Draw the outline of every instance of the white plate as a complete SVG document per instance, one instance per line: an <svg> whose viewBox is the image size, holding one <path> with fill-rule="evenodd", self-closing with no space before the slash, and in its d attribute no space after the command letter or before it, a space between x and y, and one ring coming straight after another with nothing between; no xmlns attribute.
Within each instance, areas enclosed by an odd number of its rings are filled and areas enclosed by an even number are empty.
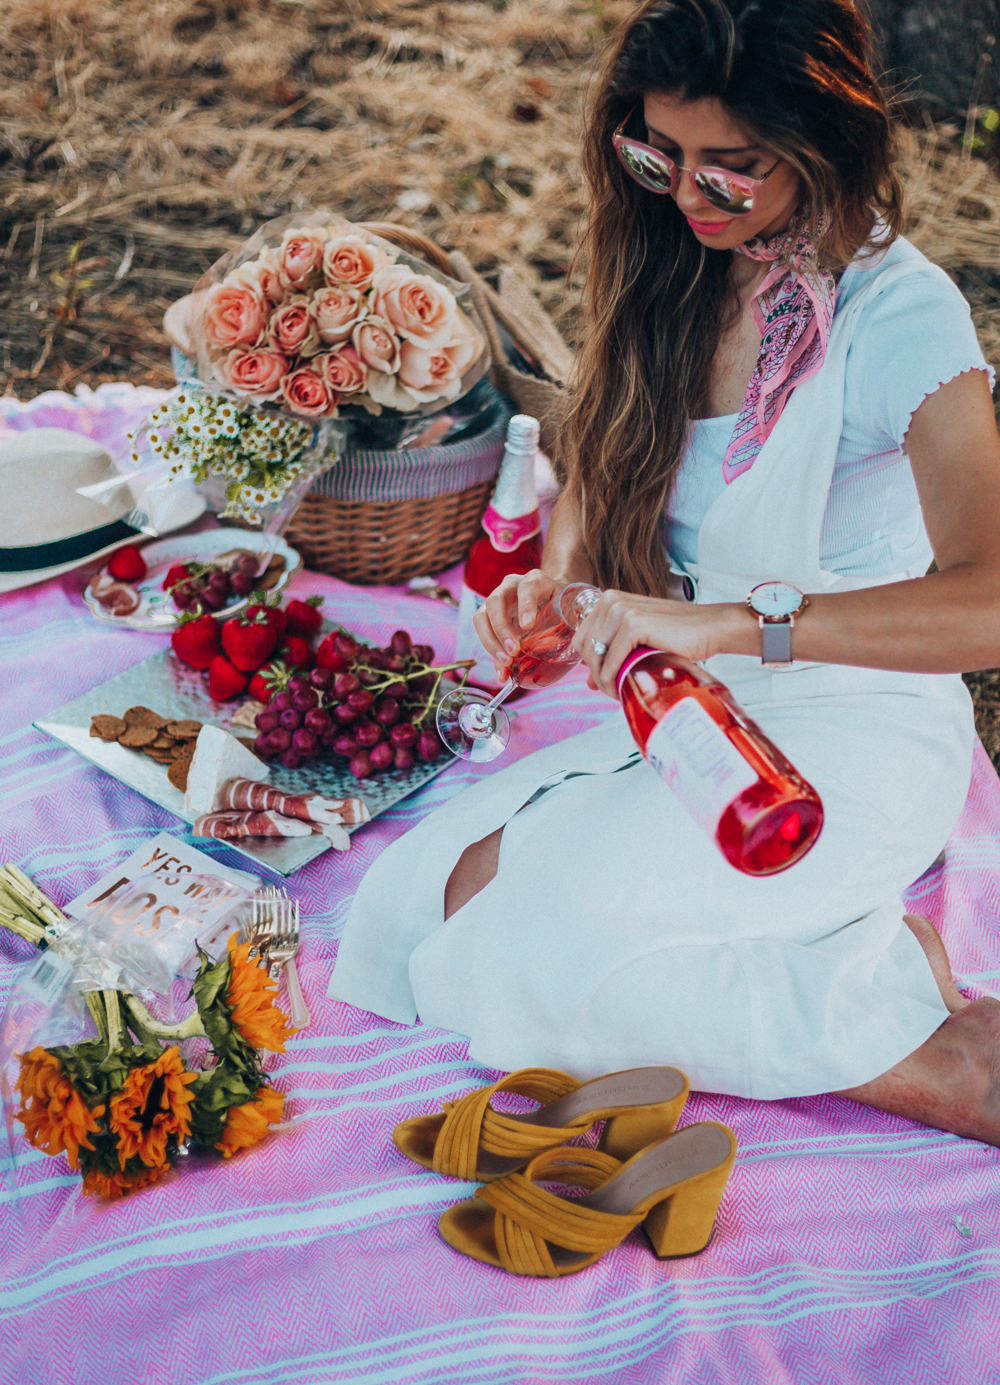
<svg viewBox="0 0 1000 1385"><path fill-rule="evenodd" d="M280 592L301 566L301 557L282 538L234 528L221 528L183 537L160 540L141 548L148 570L145 578L133 585L140 595L140 606L128 616L115 616L99 604L89 583L82 595L86 605L98 619L145 632L171 633L180 614L161 585L171 564L182 561L208 561L215 555L236 548L243 548L263 554L270 551L285 557L286 566L278 582L269 590ZM216 613L221 619L242 610L249 598L242 598Z"/></svg>

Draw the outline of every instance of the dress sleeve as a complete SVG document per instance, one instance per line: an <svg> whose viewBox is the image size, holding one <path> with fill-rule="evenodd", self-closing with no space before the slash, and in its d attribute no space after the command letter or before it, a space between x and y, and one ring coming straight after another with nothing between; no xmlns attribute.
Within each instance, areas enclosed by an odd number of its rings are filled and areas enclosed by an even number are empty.
<svg viewBox="0 0 1000 1385"><path fill-rule="evenodd" d="M987 371L992 389L995 373L983 357L966 299L943 271L928 263L925 271L893 282L866 307L854 333L847 360L845 412L865 423L865 431L894 449L901 447L914 412L927 396L958 375L974 368Z"/></svg>

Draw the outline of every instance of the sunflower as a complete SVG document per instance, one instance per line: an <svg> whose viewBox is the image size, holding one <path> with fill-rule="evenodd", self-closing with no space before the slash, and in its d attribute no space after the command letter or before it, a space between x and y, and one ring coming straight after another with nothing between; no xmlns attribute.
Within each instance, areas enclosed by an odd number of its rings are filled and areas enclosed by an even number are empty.
<svg viewBox="0 0 1000 1385"><path fill-rule="evenodd" d="M220 1141L214 1146L227 1158L239 1150L260 1142L268 1132L269 1125L280 1121L283 1111L284 1095L266 1085L259 1088L251 1101L241 1105L230 1107Z"/></svg>
<svg viewBox="0 0 1000 1385"><path fill-rule="evenodd" d="M103 1115L106 1107L102 1104L90 1109L81 1095L66 1076L57 1057L41 1046L36 1046L30 1053L18 1055L22 1070L15 1088L21 1093L22 1104L15 1114L24 1126L26 1137L33 1146L52 1156L66 1152L71 1168L79 1169L79 1147L94 1148L87 1136L99 1132L100 1126L95 1118Z"/></svg>
<svg viewBox="0 0 1000 1385"><path fill-rule="evenodd" d="M253 1048L284 1052L285 1042L295 1031L288 1027L284 1015L274 1003L278 985L271 982L267 972L248 957L251 943L238 943L237 934L232 934L228 944L231 972L225 999L231 1013L231 1020L247 1044Z"/></svg>
<svg viewBox="0 0 1000 1385"><path fill-rule="evenodd" d="M83 1192L88 1195L97 1195L109 1201L113 1201L159 1181L168 1172L166 1164L158 1167L146 1168L137 1173L116 1172L109 1175L97 1169L88 1172L83 1179Z"/></svg>
<svg viewBox="0 0 1000 1385"><path fill-rule="evenodd" d="M147 1167L158 1168L166 1162L168 1140L173 1136L180 1140L190 1135L190 1108L195 1096L186 1089L197 1080L197 1074L186 1071L178 1047L174 1046L163 1051L156 1061L134 1069L128 1075L119 1093L110 1100L109 1128L119 1137L118 1156L121 1171L130 1158L138 1156Z"/></svg>

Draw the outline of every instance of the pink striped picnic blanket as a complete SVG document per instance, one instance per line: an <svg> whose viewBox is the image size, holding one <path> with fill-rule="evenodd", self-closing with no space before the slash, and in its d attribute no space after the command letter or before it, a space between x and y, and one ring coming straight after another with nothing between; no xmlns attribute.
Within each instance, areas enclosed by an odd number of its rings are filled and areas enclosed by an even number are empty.
<svg viewBox="0 0 1000 1385"><path fill-rule="evenodd" d="M292 1128L232 1160L192 1155L166 1183L109 1207L84 1198L64 1161L28 1151L16 1130L1 1134L0 1381L18 1385L240 1385L342 1382L486 1382L715 1385L986 1381L998 1376L999 1151L831 1097L773 1103L694 1095L683 1120L721 1119L736 1129L741 1149L711 1246L695 1259L659 1263L638 1233L581 1275L553 1282L518 1279L459 1257L435 1233L439 1213L472 1188L417 1169L391 1146L392 1126L498 1076L470 1062L463 1039L441 1031L396 1025L324 998L339 933L357 882L385 845L488 768L458 764L356 835L350 853L326 853L291 879L306 919L300 972L315 1022L273 1060L273 1081L291 1096ZM86 578L79 572L0 598L0 860L19 862L58 902L70 899L159 830L182 834L185 825L31 728L31 721L160 649L162 640L96 622L79 599ZM978 749L967 806L943 861L912 886L910 904L940 924L961 983L971 995L993 990L1000 978L1000 782ZM292 586L297 595L324 594L326 614L382 643L400 625L450 654L455 613L398 589L360 590L328 578L300 573ZM516 704L510 759L595 724L609 708L577 674ZM76 404L50 395L28 412L2 401L10 423L77 426L100 437L120 431L128 393L115 388ZM0 983L5 996L31 949L0 938ZM220 844L198 842L223 860L247 865Z"/></svg>

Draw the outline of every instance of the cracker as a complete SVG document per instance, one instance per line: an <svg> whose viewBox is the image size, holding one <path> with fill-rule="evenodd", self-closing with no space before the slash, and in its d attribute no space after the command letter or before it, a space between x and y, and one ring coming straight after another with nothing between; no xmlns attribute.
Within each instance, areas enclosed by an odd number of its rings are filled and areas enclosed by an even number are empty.
<svg viewBox="0 0 1000 1385"><path fill-rule="evenodd" d="M191 759L185 758L173 761L168 770L168 781L176 788L182 792L186 791Z"/></svg>
<svg viewBox="0 0 1000 1385"><path fill-rule="evenodd" d="M161 730L152 744L154 749L161 750L166 750L171 749L176 743L175 739Z"/></svg>
<svg viewBox="0 0 1000 1385"><path fill-rule="evenodd" d="M134 724L129 726L119 738L119 743L129 748L136 749L151 745L157 737L157 732L156 728L139 724Z"/></svg>
<svg viewBox="0 0 1000 1385"><path fill-rule="evenodd" d="M202 727L202 723L192 719L167 722L163 729L164 733L173 737L178 740L196 739Z"/></svg>
<svg viewBox="0 0 1000 1385"><path fill-rule="evenodd" d="M89 736L111 742L117 741L127 728L124 720L120 717L108 714L97 714L92 717Z"/></svg>
<svg viewBox="0 0 1000 1385"><path fill-rule="evenodd" d="M136 726L149 727L157 730L167 724L167 719L147 707L139 705L126 710L123 715L124 722L130 727Z"/></svg>

